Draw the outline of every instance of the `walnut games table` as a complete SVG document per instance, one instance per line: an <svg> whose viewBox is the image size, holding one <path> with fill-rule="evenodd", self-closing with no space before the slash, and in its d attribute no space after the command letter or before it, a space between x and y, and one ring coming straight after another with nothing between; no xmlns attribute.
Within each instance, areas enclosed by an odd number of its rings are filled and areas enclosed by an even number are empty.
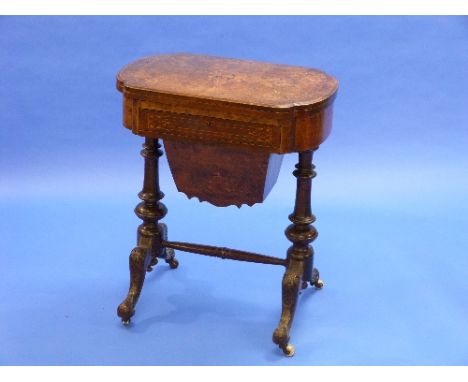
<svg viewBox="0 0 468 382"><path fill-rule="evenodd" d="M143 188L138 196L142 201L135 209L136 215L144 222L138 227L137 245L130 254L130 288L127 296L118 308L118 314L124 324L129 324L142 289L146 272L151 271L159 258L163 259L174 269L178 264L173 249L229 259L284 266L286 270L282 282L282 310L279 323L273 334L273 341L289 356L294 355L294 348L289 342L289 335L300 289L310 284L320 289L323 285L319 273L313 266L313 250L310 244L317 236L317 230L311 224L316 220L311 211L311 181L316 175L312 161L313 153L331 132L332 106L338 87L338 81L321 71L300 67L181 53L152 56L140 59L123 68L117 75L117 89L123 93L123 124L135 134L145 137L142 153L145 162ZM158 139L163 139L170 168L178 190L190 197L195 196L216 206L223 206L262 203L275 183L281 164L282 154L298 152L298 162L293 173L297 180L297 188L293 213L288 216L291 223L285 230L286 237L293 243L284 259L237 250L168 240L166 224L160 223L168 211L161 201L164 195L159 186L158 161L162 154Z"/></svg>

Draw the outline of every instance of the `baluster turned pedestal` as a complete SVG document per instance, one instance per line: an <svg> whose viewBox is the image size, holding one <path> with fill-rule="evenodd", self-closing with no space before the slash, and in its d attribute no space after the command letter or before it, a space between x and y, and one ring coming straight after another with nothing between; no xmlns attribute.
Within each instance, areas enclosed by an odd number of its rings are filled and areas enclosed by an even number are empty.
<svg viewBox="0 0 468 382"><path fill-rule="evenodd" d="M164 258L171 268L177 268L178 263L174 256L174 250L162 246L162 241L167 239L167 228L165 224L158 222L167 214L167 209L164 204L160 201L164 196L159 187L159 157L163 154L157 139L146 138L144 148L141 152L145 162L144 169L144 180L143 189L138 195L142 202L137 205L135 209L136 215L144 222L138 227L137 234L137 245L132 251L129 258L130 278L130 285L127 297L118 307L118 315L127 326L135 312L135 307L142 289L146 272L151 271L153 266L157 265L158 258Z"/></svg>
<svg viewBox="0 0 468 382"><path fill-rule="evenodd" d="M310 244L318 235L317 231L311 224L316 220L311 211L311 181L316 175L312 162L313 150L299 152L299 161L293 174L297 179L297 185L294 212L289 215L289 219L293 224L289 225L284 233L293 244L287 251L287 269L282 280L282 311L279 324L273 335L273 340L283 351L288 356L294 355L294 346L289 343L289 333L294 316L299 292L301 288L305 288L309 282L319 289L323 287L323 283L319 278L319 272L313 268L313 249Z"/></svg>

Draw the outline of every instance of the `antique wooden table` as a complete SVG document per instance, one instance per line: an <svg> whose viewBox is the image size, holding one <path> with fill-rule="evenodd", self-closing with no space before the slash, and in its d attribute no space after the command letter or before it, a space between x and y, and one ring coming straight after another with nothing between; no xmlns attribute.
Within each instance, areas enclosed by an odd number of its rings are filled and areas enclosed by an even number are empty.
<svg viewBox="0 0 468 382"><path fill-rule="evenodd" d="M319 273L313 266L313 250L310 244L317 236L317 230L311 224L316 220L311 211L311 181L316 175L312 161L313 153L331 132L332 106L338 87L338 81L321 71L299 67L188 54L167 54L140 59L123 68L117 75L117 89L123 93L123 124L132 132L145 138L142 153L145 163L143 189L138 195L142 201L135 209L136 215L144 221L138 228L137 245L130 254L130 288L127 296L118 308L118 314L124 324L129 324L142 288L146 273L162 258L174 269L178 265L173 249L222 258L285 266L286 270L282 282L282 310L279 324L273 334L273 341L289 356L294 355L294 348L289 342L289 335L300 289L310 284L320 289L323 285ZM284 153L298 152L298 162L293 174L298 179L294 210L288 219L293 223L286 228L285 235L292 243L285 259L237 250L168 240L166 225L160 222L168 211L161 201L164 195L159 187L158 160L162 153L158 139L163 140L171 171L179 191L219 206L261 203L275 183Z"/></svg>

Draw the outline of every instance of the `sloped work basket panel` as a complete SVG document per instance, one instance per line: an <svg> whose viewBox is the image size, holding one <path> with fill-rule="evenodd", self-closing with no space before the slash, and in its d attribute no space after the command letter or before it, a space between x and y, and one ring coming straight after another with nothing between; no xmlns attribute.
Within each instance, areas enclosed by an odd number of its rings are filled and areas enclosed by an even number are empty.
<svg viewBox="0 0 468 382"><path fill-rule="evenodd" d="M274 154L253 150L246 148L230 147L179 141L164 140L164 145L171 172L177 187L178 191L185 193L189 198L198 197L200 201L206 201L216 206L221 207L235 205L239 207L243 204L251 205L263 202L276 182L282 162L283 155Z"/></svg>

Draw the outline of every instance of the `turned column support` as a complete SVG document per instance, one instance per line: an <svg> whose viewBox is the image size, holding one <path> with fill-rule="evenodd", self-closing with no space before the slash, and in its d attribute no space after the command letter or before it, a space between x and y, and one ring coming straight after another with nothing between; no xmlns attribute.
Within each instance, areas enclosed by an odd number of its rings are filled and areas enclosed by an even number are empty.
<svg viewBox="0 0 468 382"><path fill-rule="evenodd" d="M159 222L167 213L167 209L161 200L164 196L160 189L159 182L159 158L164 154L160 149L161 146L157 139L150 138L146 138L141 153L144 159L144 173L143 190L137 195L142 201L135 207L135 213L143 222L139 226L137 230L137 246L132 250L129 258L130 278L130 287L126 298L119 306L117 310L118 315L124 324L129 324L131 318L135 312L135 308L143 286L146 272L151 271L153 266L157 264L158 258L164 258L167 263L173 268L177 268L178 262L174 257L174 253L172 249L166 249L162 244L163 240L167 240L167 228L165 224Z"/></svg>
<svg viewBox="0 0 468 382"><path fill-rule="evenodd" d="M283 351L287 355L291 357L294 353L294 347L289 342L289 333L293 320L300 289L305 287L309 281L319 289L324 285L318 278L318 271L313 268L313 250L310 244L319 235L312 223L316 220L311 209L311 197L312 179L316 176L315 167L312 163L313 150L299 152L299 159L293 174L297 179L296 195L293 213L289 215L289 220L293 223L285 229L285 235L292 244L287 251L287 268L282 281L282 311L280 321L273 335L273 340Z"/></svg>

